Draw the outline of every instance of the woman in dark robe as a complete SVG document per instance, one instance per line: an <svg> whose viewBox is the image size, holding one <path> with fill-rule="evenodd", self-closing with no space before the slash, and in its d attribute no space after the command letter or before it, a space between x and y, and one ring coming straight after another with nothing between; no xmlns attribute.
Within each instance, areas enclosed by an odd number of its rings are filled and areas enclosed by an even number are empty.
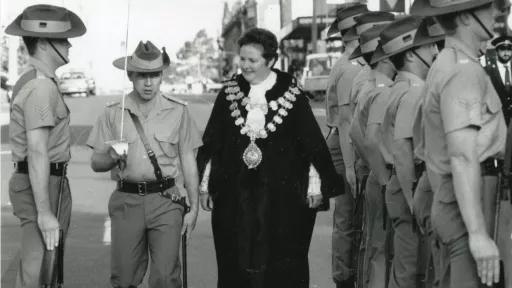
<svg viewBox="0 0 512 288"><path fill-rule="evenodd" d="M277 41L275 35L266 30L256 28L247 32L239 40L242 74L234 76L232 80L227 82L217 97L203 137L204 146L199 149L198 164L202 176L201 193L201 203L204 209L210 210L209 204L213 203L212 226L218 266L218 288L243 288L308 288L309 284L308 252L317 210L321 202L343 193L343 180L336 173L323 136L304 93L297 86L296 81L291 75L272 69L277 59Z"/></svg>

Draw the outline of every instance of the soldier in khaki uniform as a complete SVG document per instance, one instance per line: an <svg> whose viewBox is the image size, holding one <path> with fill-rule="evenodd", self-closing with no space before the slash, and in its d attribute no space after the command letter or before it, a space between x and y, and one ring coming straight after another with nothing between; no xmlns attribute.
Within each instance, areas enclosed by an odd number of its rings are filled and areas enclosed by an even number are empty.
<svg viewBox="0 0 512 288"><path fill-rule="evenodd" d="M443 30L437 25L427 25L434 19L430 18L422 22L422 18L415 16L409 16L396 21L384 29L381 35L381 41L371 61L375 62L388 58L393 62L398 71L395 81L391 87L388 104L381 127L382 142L381 149L383 155L392 155L393 174L386 186L385 200L387 209L393 228L393 259L390 271L388 287L423 287L420 280L424 279L424 272L417 267L418 261L419 237L413 213L413 191L424 166L421 160L414 157L412 138L415 110L422 98L425 79L428 71L438 52L437 47L435 43L443 39Z"/></svg>
<svg viewBox="0 0 512 288"><path fill-rule="evenodd" d="M364 281L368 287L384 287L385 283L385 265L384 253L385 231L383 225L384 220L382 188L386 183L388 175L382 175L382 170L378 170L380 167L374 165L381 155L376 153L378 148L373 147L368 136L368 130L371 126L375 117L374 113L370 114L373 101L379 93L385 93L389 88L392 83L392 78L395 73L395 69L392 63L387 59L371 65L373 82L375 87L367 90L366 94L360 94L356 110L356 114L352 123L352 132L357 130L357 134L351 133L354 135L361 135L361 138L355 137L352 138L359 151L363 151L370 164L371 171L366 184L366 211L368 211L365 222L367 236L366 237L366 245L364 269L366 273ZM370 61L380 38L380 33L387 25L378 25L362 33L360 37L361 55ZM384 168L384 173L390 173Z"/></svg>
<svg viewBox="0 0 512 288"><path fill-rule="evenodd" d="M483 283L489 285L498 281L500 273L499 259L500 255L493 237L494 216L493 197L496 193L499 164L497 157L501 157L505 146L506 127L499 97L478 60L481 43L494 37L491 32L496 11L492 1L488 0L441 1L425 0L416 0L410 12L417 15L434 16L446 32L446 40L445 47L438 56L427 77L423 113L425 157L428 176L434 192L431 219L434 232L439 240L440 248L440 287L478 287Z"/></svg>
<svg viewBox="0 0 512 288"><path fill-rule="evenodd" d="M69 111L59 91L55 71L59 67L68 63L68 53L71 46L67 39L83 35L86 31L84 24L76 14L61 7L46 5L35 5L26 8L6 29L6 34L22 36L29 53L29 68L14 85L9 128L12 156L15 166L15 171L9 182L9 192L14 214L20 219L22 232L19 269L17 274L16 287L40 287L39 281L44 249L52 250L59 245L59 229L63 230L65 236L69 225L71 210L71 196L65 169L70 158L70 146ZM59 219L55 218L59 194L62 194Z"/></svg>
<svg viewBox="0 0 512 288"><path fill-rule="evenodd" d="M124 57L114 61L114 66L127 71L134 88L132 92L126 96L124 112L120 103L115 103L107 107L94 126L87 143L94 151L91 165L94 171L99 172L112 171L112 178L119 182L109 201L109 214L112 220L111 273L111 283L113 287L136 287L142 282L150 259L149 287L181 287L179 258L180 234L190 234L194 228L198 212L198 175L194 152L202 143L200 134L190 115L186 103L160 92L163 71L169 64L169 56L149 42L140 42L133 55L128 57L126 69ZM185 207L176 201L180 196L179 186L183 179L188 194L191 210L182 218ZM127 153L120 152L120 144L127 143ZM124 114L124 131L121 131L122 114ZM124 140L116 142L122 133Z"/></svg>
<svg viewBox="0 0 512 288"><path fill-rule="evenodd" d="M345 158L353 155L346 156L342 151L340 143L349 140L338 132L338 127L340 120L340 111L339 96L346 87L350 85L350 81L346 82L341 80L344 75L348 79L352 78L361 69L362 63L349 61L348 56L354 50L357 45L357 37L345 38L344 36L355 24L354 18L368 11L365 5L355 4L337 10L337 17L332 25L330 30L337 31L341 34L344 47L344 51L342 56L334 65L329 76L326 97L326 121L330 130L326 140L334 164L338 174L342 175L345 179L347 169ZM352 262L352 254L354 249L352 217L353 218L354 201L351 193L346 193L335 198L335 207L333 215L332 254L332 272L334 281L338 287L353 287L354 283L355 266ZM345 189L348 190L352 183L348 182Z"/></svg>

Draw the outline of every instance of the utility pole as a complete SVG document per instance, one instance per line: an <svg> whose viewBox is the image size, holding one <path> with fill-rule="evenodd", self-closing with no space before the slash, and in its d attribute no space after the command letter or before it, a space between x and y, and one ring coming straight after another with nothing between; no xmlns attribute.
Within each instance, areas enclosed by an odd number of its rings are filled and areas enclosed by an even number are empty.
<svg viewBox="0 0 512 288"><path fill-rule="evenodd" d="M317 1L319 0L313 0L313 9L311 35L312 53L316 53L317 51L318 30L317 25Z"/></svg>

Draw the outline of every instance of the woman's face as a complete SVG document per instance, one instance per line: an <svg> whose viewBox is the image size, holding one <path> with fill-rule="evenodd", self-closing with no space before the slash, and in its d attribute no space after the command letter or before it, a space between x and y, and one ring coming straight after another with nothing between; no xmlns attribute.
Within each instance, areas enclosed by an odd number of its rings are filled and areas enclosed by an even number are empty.
<svg viewBox="0 0 512 288"><path fill-rule="evenodd" d="M257 84L261 82L266 79L271 70L271 63L267 64L266 60L263 56L263 46L256 44L248 44L241 47L240 52L240 64L242 72L243 77L251 84Z"/></svg>

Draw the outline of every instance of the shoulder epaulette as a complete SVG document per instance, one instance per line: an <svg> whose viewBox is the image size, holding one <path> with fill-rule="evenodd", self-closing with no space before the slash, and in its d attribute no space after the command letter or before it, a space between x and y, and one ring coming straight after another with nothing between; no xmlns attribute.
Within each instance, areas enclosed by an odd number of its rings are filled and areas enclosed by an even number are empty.
<svg viewBox="0 0 512 288"><path fill-rule="evenodd" d="M181 99L174 96L163 94L161 95L166 99L180 104L185 106L189 105L187 104L189 103Z"/></svg>
<svg viewBox="0 0 512 288"><path fill-rule="evenodd" d="M110 101L106 103L106 107L113 107L120 104L120 102L118 101Z"/></svg>
<svg viewBox="0 0 512 288"><path fill-rule="evenodd" d="M31 69L31 70L26 71L18 80L15 84L12 91L13 99L19 92L23 87L26 84L30 81L37 78L37 72L35 69Z"/></svg>

